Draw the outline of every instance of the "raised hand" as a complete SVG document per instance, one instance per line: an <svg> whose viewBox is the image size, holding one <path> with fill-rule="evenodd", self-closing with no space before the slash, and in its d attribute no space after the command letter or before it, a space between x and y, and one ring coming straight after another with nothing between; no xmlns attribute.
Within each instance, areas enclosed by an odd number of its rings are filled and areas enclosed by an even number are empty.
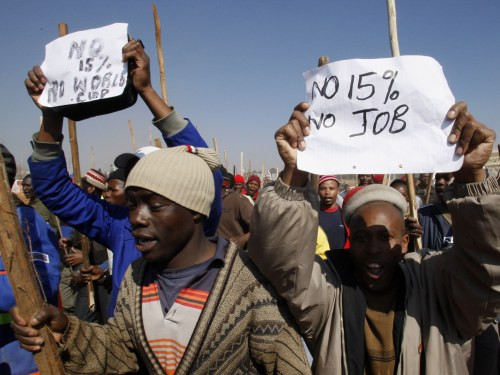
<svg viewBox="0 0 500 375"><path fill-rule="evenodd" d="M478 182L484 180L485 176L484 166L490 157L496 137L496 133L481 123L475 120L474 116L468 112L467 105L465 102L458 102L451 107L448 113L447 117L455 122L448 138L449 142L457 145L456 150L456 155L464 155L464 163L461 169L454 173L455 182Z"/></svg>
<svg viewBox="0 0 500 375"><path fill-rule="evenodd" d="M286 165L281 176L284 183L291 185L302 186L307 178L307 174L297 170L297 150L304 150L306 146L304 138L310 134L309 122L304 113L310 106L306 103L299 103L294 109L288 123L281 127L275 134L275 139L279 154Z"/></svg>

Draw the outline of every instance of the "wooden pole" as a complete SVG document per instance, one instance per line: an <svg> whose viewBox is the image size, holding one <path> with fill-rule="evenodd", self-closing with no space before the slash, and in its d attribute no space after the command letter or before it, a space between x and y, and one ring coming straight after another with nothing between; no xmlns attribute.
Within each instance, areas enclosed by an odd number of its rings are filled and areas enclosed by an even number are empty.
<svg viewBox="0 0 500 375"><path fill-rule="evenodd" d="M39 285L32 262L29 258L26 245L8 184L3 157L0 153L0 220L2 227L0 234L0 251L7 275L15 297L16 304L23 319L29 321L34 314L43 307L45 302L42 297ZM65 374L64 368L58 353L57 345L52 335L47 327L41 327L40 333L45 342L40 352L33 355L34 359L41 374Z"/></svg>
<svg viewBox="0 0 500 375"><path fill-rule="evenodd" d="M153 144L152 130L152 126L150 124L149 131L149 143L151 147Z"/></svg>
<svg viewBox="0 0 500 375"><path fill-rule="evenodd" d="M312 188L314 191L318 191L319 185L319 175L315 174L311 174L311 179L310 184ZM329 57L327 56L320 56L318 60L318 67L320 67L329 63Z"/></svg>
<svg viewBox="0 0 500 375"><path fill-rule="evenodd" d="M133 148L133 152L135 152L137 149L136 139L135 138L133 126L132 122L129 120L128 119L128 124L132 141Z"/></svg>
<svg viewBox="0 0 500 375"><path fill-rule="evenodd" d="M240 155L240 173L243 177L244 172L243 167L243 152L241 152Z"/></svg>
<svg viewBox="0 0 500 375"><path fill-rule="evenodd" d="M212 139L214 150L218 155L218 146L217 141L215 137L212 138Z"/></svg>
<svg viewBox="0 0 500 375"><path fill-rule="evenodd" d="M68 118L68 130L71 149L74 180L77 185L81 187L81 172L79 158L79 153L76 126L76 122ZM82 235L81 240L83 263L83 267L87 268L90 265L89 260L90 243L87 237ZM89 307L92 311L95 307L95 303L93 289L93 283L87 284L89 291ZM58 26L59 36L67 35L68 31L68 26L64 23L59 23Z"/></svg>
<svg viewBox="0 0 500 375"><path fill-rule="evenodd" d="M429 177L428 185L427 185L426 189L425 202L423 203L427 204L429 203L432 189L432 183L434 176L434 175L432 172Z"/></svg>
<svg viewBox="0 0 500 375"><path fill-rule="evenodd" d="M389 27L389 33L390 45L393 57L400 56L400 52L398 40L397 28L396 13L395 0L387 0L388 23ZM414 181L413 174L406 174L406 180L408 185L408 189L410 201L409 204L410 212L410 216L414 218L418 221L418 217L416 207L416 199L415 186ZM415 242L415 250L417 251L422 248L421 239L422 238L418 238Z"/></svg>
<svg viewBox="0 0 500 375"><path fill-rule="evenodd" d="M228 161L227 152L228 151L224 150L224 165L227 170L228 167Z"/></svg>
<svg viewBox="0 0 500 375"><path fill-rule="evenodd" d="M158 60L160 72L160 79L161 85L162 97L166 104L168 104L168 100L166 84L166 77L165 72L164 59L162 50L161 31L161 27L159 18L155 4L152 5L155 27L156 44L157 50Z"/></svg>
<svg viewBox="0 0 500 375"><path fill-rule="evenodd" d="M91 168L95 169L95 157L94 150L93 146L91 146Z"/></svg>

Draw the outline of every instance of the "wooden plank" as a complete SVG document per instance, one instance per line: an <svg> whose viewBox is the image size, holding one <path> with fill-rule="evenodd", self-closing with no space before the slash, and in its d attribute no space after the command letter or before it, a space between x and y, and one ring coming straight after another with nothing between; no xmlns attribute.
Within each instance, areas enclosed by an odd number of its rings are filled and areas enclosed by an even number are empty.
<svg viewBox="0 0 500 375"><path fill-rule="evenodd" d="M160 79L161 85L162 97L166 104L168 104L168 100L166 84L166 80L164 60L162 49L161 32L161 27L159 18L155 4L152 5L155 27L156 44L157 50L158 60L160 72Z"/></svg>
<svg viewBox="0 0 500 375"><path fill-rule="evenodd" d="M81 181L81 172L79 158L79 151L77 137L76 122L68 118L68 128L71 150L73 173L74 177L73 178L74 182L80 187L82 186ZM90 243L87 237L82 235L81 238L81 242L83 262L83 267L86 268L90 266L89 257ZM89 307L92 311L95 307L95 304L93 288L93 284L89 283L87 286L89 290ZM59 36L67 35L68 31L68 26L64 23L59 23L58 26Z"/></svg>
<svg viewBox="0 0 500 375"><path fill-rule="evenodd" d="M389 29L389 33L390 45L393 57L401 56L400 55L399 45L398 41L397 26L396 15L395 0L387 0L387 6ZM416 197L414 181L413 174L406 174L406 179L408 187L409 196L409 200L410 216L414 218L418 221L418 216L416 208ZM421 237L418 237L415 242L415 250L418 251L422 248Z"/></svg>
<svg viewBox="0 0 500 375"><path fill-rule="evenodd" d="M2 257L10 284L12 288L20 315L27 321L44 306L45 302L41 293L33 265L30 259L17 214L8 182L3 157L0 152L0 220L2 227L0 234L0 253ZM45 343L39 353L34 354L34 359L41 374L65 374L63 365L57 351L57 345L52 335L47 327L42 327L39 331Z"/></svg>

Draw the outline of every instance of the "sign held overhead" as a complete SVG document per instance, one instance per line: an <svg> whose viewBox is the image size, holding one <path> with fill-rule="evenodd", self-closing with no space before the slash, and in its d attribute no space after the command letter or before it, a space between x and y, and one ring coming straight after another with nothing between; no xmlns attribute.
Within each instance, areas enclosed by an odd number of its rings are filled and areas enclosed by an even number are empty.
<svg viewBox="0 0 500 375"><path fill-rule="evenodd" d="M116 23L105 27L76 32L57 39L46 45L45 59L41 67L48 82L45 87L39 101L44 107L53 107L88 102L122 95L127 82L128 66L122 62L122 47L128 42L127 31L128 24L122 23Z"/></svg>
<svg viewBox="0 0 500 375"><path fill-rule="evenodd" d="M422 56L403 56L391 58L363 60L359 59L335 62L304 73L308 100L310 107L306 114L310 124L311 134L306 138L307 148L298 154L298 168L317 174L402 173L412 173L448 171L459 170L464 159L455 155L455 147L448 144L447 139L452 123L445 116L455 100L449 88L441 67L433 58Z"/></svg>

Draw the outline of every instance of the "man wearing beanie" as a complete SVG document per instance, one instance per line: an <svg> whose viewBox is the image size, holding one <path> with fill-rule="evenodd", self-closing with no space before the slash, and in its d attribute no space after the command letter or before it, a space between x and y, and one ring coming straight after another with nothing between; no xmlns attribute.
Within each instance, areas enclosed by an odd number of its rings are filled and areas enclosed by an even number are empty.
<svg viewBox="0 0 500 375"><path fill-rule="evenodd" d="M107 188L104 194L104 199L109 203L122 206L126 206L127 203L125 195L125 189L126 174L124 169L119 168L114 171L110 173L108 177Z"/></svg>
<svg viewBox="0 0 500 375"><path fill-rule="evenodd" d="M342 215L342 210L337 201L338 192L340 183L337 177L333 175L324 175L319 177L318 190L320 201L319 224L327 236L329 245L329 249L343 249L346 239L346 232L344 226Z"/></svg>
<svg viewBox="0 0 500 375"><path fill-rule="evenodd" d="M245 183L245 181L244 177L240 174L236 174L234 177L234 190L242 194L246 194L246 191L244 187Z"/></svg>
<svg viewBox="0 0 500 375"><path fill-rule="evenodd" d="M448 142L457 144L456 153L465 157L462 168L454 173L455 181L446 191L446 203L452 215L455 237L452 250L430 254L406 253L409 239L404 226L405 200L399 192L387 186L375 184L360 188L344 201L343 216L350 233L350 250L329 252L327 262L314 259L318 217L317 194L307 186L308 174L297 169L297 148L304 149L310 125L304 113L309 108L305 102L297 106L288 123L276 132L276 144L286 167L275 185L263 191L255 207L251 224L252 232L248 247L248 255L286 301L314 357L313 370L318 374L469 374L467 351L471 340L494 322L500 309L500 191L496 176L486 177L483 167L490 156L495 140L495 132L476 121L468 111L464 102L453 105L447 115L450 120L455 120Z"/></svg>
<svg viewBox="0 0 500 375"><path fill-rule="evenodd" d="M146 370L150 373L203 374L213 373L308 374L310 370L299 335L291 322L284 303L252 264L244 251L221 237L211 240L204 235L203 223L209 213L215 190L212 173L220 164L214 151L187 146L181 146L152 153L140 159L127 178L126 191L133 233L137 247L142 256L131 265L124 278L114 316L103 326L92 325L67 316L49 305L34 315L37 322L51 325L56 339L61 346L61 354L66 370L71 373L126 373ZM40 349L35 341L40 339L35 329L25 327L16 310L12 310L14 326L23 347L32 351Z"/></svg>
<svg viewBox="0 0 500 375"><path fill-rule="evenodd" d="M34 67L28 74L25 84L28 93L34 102L42 110L43 120L39 131L33 135L32 143L34 150L28 162L36 189L41 201L64 222L89 238L98 242L113 252L112 285L111 301L109 305L109 316L113 313L120 285L127 268L140 254L136 249L128 218L128 207L108 203L101 199L93 199L72 183L68 175L62 145L63 136L62 134L63 118L50 108L42 108L37 101L47 80L40 67ZM191 122L183 118L171 107L164 102L151 85L149 59L140 42L132 40L122 48L123 59L135 68L129 71L129 77L137 91L154 116L153 124L160 130L168 147L189 144L205 148L207 145ZM213 176L216 191L210 214L205 223L205 232L207 236L214 235L217 229L221 212L220 186L223 180L218 170Z"/></svg>
<svg viewBox="0 0 500 375"><path fill-rule="evenodd" d="M255 175L253 175L248 178L246 185L246 195L250 197L253 201L256 201L258 197L259 193L260 192L258 192L261 186L261 181L259 177Z"/></svg>

